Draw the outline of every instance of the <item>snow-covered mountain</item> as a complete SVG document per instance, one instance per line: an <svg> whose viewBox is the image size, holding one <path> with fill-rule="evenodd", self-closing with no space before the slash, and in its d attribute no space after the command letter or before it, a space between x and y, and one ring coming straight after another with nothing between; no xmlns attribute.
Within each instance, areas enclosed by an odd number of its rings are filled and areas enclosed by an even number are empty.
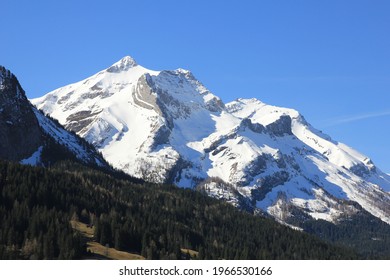
<svg viewBox="0 0 390 280"><path fill-rule="evenodd" d="M110 67L82 81L60 88L32 101L37 107L57 120L66 127L86 139L101 151L106 160L116 167L131 175L153 181L174 183L182 187L197 188L211 195L228 201L237 206L257 211L265 211L282 222L292 223L298 217L323 219L334 222L361 211L360 207L390 224L390 176L382 172L365 156L345 145L335 141L315 129L295 110L270 106L256 99L241 99L225 104L208 90L187 70L179 69L172 71L153 71L140 66L130 57L126 57Z"/></svg>
<svg viewBox="0 0 390 280"><path fill-rule="evenodd" d="M48 165L58 160L69 159L75 159L84 164L103 167L109 167L103 157L89 144L84 140L63 128L60 124L46 116L42 112L38 110L30 103L16 77L8 70L0 66L0 159L16 161L26 164L35 165Z"/></svg>

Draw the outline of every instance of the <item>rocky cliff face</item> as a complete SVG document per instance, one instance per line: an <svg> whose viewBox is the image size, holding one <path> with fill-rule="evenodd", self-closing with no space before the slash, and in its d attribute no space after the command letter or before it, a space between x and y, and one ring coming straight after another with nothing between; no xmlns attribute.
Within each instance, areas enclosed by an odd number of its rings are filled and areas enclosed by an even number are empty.
<svg viewBox="0 0 390 280"><path fill-rule="evenodd" d="M26 158L36 151L42 141L42 132L33 111L30 103L27 99L24 92L17 79L12 73L3 67L0 66L0 158L16 161Z"/></svg>
<svg viewBox="0 0 390 280"><path fill-rule="evenodd" d="M132 58L126 57L112 66L83 81L61 88L32 101L37 107L58 120L97 147L111 164L134 176L157 182L167 182L190 188L196 187L212 196L222 199L253 212L265 212L284 222L291 222L300 217L325 220L336 222L359 211L350 201L356 202L373 215L390 224L390 177L382 172L365 156L317 131L295 110L270 106L256 99L241 99L225 104L208 90L187 70L179 69L172 71L151 71L137 64Z"/></svg>
<svg viewBox="0 0 390 280"><path fill-rule="evenodd" d="M37 165L42 165L49 164L57 160L66 159L74 159L86 164L98 166L108 166L104 159L88 143L65 130L61 125L47 117L33 106L27 98L15 75L0 65L0 158L5 160L18 161L22 163Z"/></svg>

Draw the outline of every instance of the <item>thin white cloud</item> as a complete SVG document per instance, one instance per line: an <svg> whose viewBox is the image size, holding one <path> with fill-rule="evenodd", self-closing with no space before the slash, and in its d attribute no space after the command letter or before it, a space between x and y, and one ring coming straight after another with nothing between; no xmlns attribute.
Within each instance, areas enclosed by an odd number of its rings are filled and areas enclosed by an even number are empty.
<svg viewBox="0 0 390 280"><path fill-rule="evenodd" d="M386 116L390 116L390 111L384 111L382 112L377 112L367 113L359 115L344 117L342 117L335 119L328 120L326 126L328 127L340 125L354 122L368 119L382 117Z"/></svg>

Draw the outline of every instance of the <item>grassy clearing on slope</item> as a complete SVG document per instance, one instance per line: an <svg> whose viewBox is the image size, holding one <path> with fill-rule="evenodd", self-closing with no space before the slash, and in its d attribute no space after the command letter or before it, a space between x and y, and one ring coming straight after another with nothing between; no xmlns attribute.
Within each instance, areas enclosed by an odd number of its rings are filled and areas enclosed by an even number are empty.
<svg viewBox="0 0 390 280"><path fill-rule="evenodd" d="M109 248L102 245L96 242L87 242L87 250L91 252L92 254L101 256L108 259L117 260L142 260L145 258L140 255L129 253L124 251L120 251L113 248Z"/></svg>
<svg viewBox="0 0 390 280"><path fill-rule="evenodd" d="M79 222L79 221L70 221L72 228L80 233L86 238L93 238L94 236L94 228L87 225L87 224Z"/></svg>
<svg viewBox="0 0 390 280"><path fill-rule="evenodd" d="M100 244L94 240L94 227L91 227L84 223L77 221L70 221L71 225L73 229L79 232L85 239L87 247L87 251L88 251L94 256L93 258L101 259L124 260L142 260L145 258L140 255L118 250L104 246Z"/></svg>
<svg viewBox="0 0 390 280"><path fill-rule="evenodd" d="M197 258L199 253L199 252L189 249L181 249L182 254L187 255L188 255L192 258L191 259Z"/></svg>

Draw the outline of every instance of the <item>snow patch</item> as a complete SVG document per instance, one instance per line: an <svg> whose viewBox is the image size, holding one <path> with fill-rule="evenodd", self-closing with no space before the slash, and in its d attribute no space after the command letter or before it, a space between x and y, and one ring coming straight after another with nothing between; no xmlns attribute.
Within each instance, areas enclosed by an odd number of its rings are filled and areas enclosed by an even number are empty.
<svg viewBox="0 0 390 280"><path fill-rule="evenodd" d="M36 166L41 162L41 156L43 148L43 146L40 146L30 157L22 160L19 162L22 164Z"/></svg>
<svg viewBox="0 0 390 280"><path fill-rule="evenodd" d="M40 111L35 108L33 110L42 129L48 134L56 141L62 145L66 147L79 159L86 163L90 163L92 157L94 155L79 143L79 139L63 128L57 125L51 120L43 115ZM96 158L93 158L93 162L99 162L98 166L102 166L105 164Z"/></svg>

